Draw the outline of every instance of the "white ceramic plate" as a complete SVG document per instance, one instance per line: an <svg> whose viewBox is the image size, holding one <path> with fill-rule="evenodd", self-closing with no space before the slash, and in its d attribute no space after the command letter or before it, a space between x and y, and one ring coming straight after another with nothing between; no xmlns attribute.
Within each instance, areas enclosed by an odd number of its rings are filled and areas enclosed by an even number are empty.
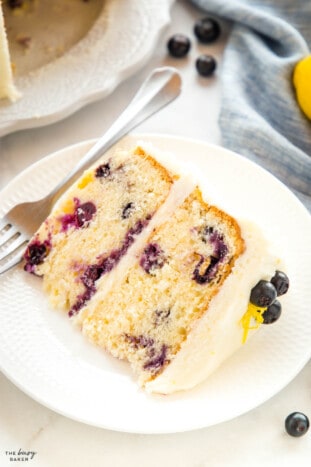
<svg viewBox="0 0 311 467"><path fill-rule="evenodd" d="M17 86L23 97L15 103L11 103L7 100L0 100L0 136L18 130L46 125L62 119L89 103L104 97L113 91L115 87L145 64L151 55L161 32L170 20L170 7L174 0L105 0L103 9L93 26L85 36L65 54L36 70L16 78Z"/></svg>
<svg viewBox="0 0 311 467"><path fill-rule="evenodd" d="M144 140L152 142L161 149L172 151L183 161L193 160L205 178L207 191L212 190L218 203L234 215L247 216L261 224L267 235L278 247L286 263L291 282L290 291L283 299L283 314L278 322L270 326L263 326L247 345L237 352L203 384L190 391L170 396L150 396L140 390L133 379L127 364L112 358L86 341L77 329L72 326L66 315L49 309L46 298L41 291L41 279L26 274L20 266L0 278L0 366L5 375L31 397L57 412L92 425L120 431L147 433L179 432L208 426L233 418L259 405L274 395L290 382L308 361L311 353L311 327L310 312L311 288L310 249L311 223L309 214L288 189L264 170L244 158L224 149L196 141L165 136L143 135ZM1 214L18 201L37 198L51 188L81 156L91 144L84 142L51 155L32 166L15 179L0 195ZM138 137L132 136L122 140L122 145L131 146Z"/></svg>

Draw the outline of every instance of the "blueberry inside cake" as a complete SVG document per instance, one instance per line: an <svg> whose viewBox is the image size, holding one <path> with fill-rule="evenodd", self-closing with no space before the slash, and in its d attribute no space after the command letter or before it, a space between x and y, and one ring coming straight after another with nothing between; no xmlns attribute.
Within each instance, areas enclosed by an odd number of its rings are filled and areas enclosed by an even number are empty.
<svg viewBox="0 0 311 467"><path fill-rule="evenodd" d="M245 221L238 221L217 207L206 202L196 181L173 169L141 145L129 151L118 150L102 159L82 175L62 198L30 242L25 252L25 270L43 278L43 285L54 308L63 309L89 340L114 356L129 362L140 385L150 392L167 394L192 387L201 382L235 350L240 347L261 323L273 322L277 313L277 296L285 294L287 275L278 271L279 261L271 254L267 243L257 226Z"/></svg>

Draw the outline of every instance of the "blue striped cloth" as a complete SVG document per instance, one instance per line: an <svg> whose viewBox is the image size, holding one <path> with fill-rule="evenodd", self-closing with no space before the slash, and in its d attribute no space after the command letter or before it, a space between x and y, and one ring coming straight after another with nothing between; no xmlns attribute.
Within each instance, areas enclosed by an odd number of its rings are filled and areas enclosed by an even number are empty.
<svg viewBox="0 0 311 467"><path fill-rule="evenodd" d="M222 73L222 102L219 122L224 146L246 156L265 168L286 184L311 212L311 122L306 118L298 107L291 79L295 63L310 53L311 37L311 0L191 0L204 12L232 22L232 29L224 55Z"/></svg>

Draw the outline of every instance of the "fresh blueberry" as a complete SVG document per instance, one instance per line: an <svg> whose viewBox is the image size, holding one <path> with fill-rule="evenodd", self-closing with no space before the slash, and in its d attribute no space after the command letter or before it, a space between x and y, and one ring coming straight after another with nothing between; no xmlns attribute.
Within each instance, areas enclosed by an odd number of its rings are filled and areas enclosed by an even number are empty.
<svg viewBox="0 0 311 467"><path fill-rule="evenodd" d="M176 58L180 58L185 57L188 53L190 49L191 45L191 43L188 37L182 34L176 34L170 38L167 44L168 52L169 50L170 55Z"/></svg>
<svg viewBox="0 0 311 467"><path fill-rule="evenodd" d="M271 282L274 286L277 292L277 295L280 296L286 294L288 290L289 286L289 279L287 275L284 272L280 271L276 271L275 274L271 280Z"/></svg>
<svg viewBox="0 0 311 467"><path fill-rule="evenodd" d="M197 20L194 26L194 33L198 40L203 43L207 44L213 42L218 39L219 35L220 35L221 31L219 24L216 20L208 17L204 17L204 18Z"/></svg>
<svg viewBox="0 0 311 467"><path fill-rule="evenodd" d="M308 417L304 414L300 412L294 412L287 416L287 417L285 421L285 428L287 433L292 436L297 437L303 436L308 430L309 428L309 421Z"/></svg>
<svg viewBox="0 0 311 467"><path fill-rule="evenodd" d="M204 54L198 57L195 64L198 72L201 76L207 77L211 76L214 72L217 66L216 60L213 56Z"/></svg>
<svg viewBox="0 0 311 467"><path fill-rule="evenodd" d="M259 307L269 307L275 300L277 296L276 290L274 286L271 282L264 280L260 280L255 287L251 290L250 301L253 304Z"/></svg>
<svg viewBox="0 0 311 467"><path fill-rule="evenodd" d="M278 320L281 314L282 309L281 304L278 300L275 300L265 311L262 316L263 316L264 321L262 322L265 324L271 324Z"/></svg>

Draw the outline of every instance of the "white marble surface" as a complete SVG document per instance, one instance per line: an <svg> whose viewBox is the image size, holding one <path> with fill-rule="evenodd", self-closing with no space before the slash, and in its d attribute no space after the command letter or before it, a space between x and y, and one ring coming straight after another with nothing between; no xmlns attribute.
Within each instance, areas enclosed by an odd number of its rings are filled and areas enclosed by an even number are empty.
<svg viewBox="0 0 311 467"><path fill-rule="evenodd" d="M0 467L6 467L26 462L30 465L43 467L66 466L169 466L183 467L246 466L309 466L311 461L311 430L303 438L292 438L284 432L284 421L286 416L297 409L311 417L311 363L310 362L289 385L263 405L238 418L216 426L191 432L167 435L139 435L113 432L81 424L57 414L35 402L10 382L4 375L0 375ZM221 62L226 35L216 44L207 48L194 45L188 60L176 61L167 58L165 45L168 37L177 31L192 34L193 21L202 14L188 5L187 1L179 1L172 8L172 24L162 36L150 61L141 71L121 85L110 97L89 106L63 121L47 127L19 132L0 139L0 188L2 188L23 169L48 154L70 144L101 135L127 103L141 81L153 67L168 64L177 66L184 78L183 92L179 99L140 127L138 131L147 132L169 133L201 139L213 143L221 143L217 120L219 106ZM199 79L194 68L194 60L199 53L207 50L215 55L219 62L218 71L213 79ZM28 457L28 461L11 462L9 452L20 450L36 453Z"/></svg>

